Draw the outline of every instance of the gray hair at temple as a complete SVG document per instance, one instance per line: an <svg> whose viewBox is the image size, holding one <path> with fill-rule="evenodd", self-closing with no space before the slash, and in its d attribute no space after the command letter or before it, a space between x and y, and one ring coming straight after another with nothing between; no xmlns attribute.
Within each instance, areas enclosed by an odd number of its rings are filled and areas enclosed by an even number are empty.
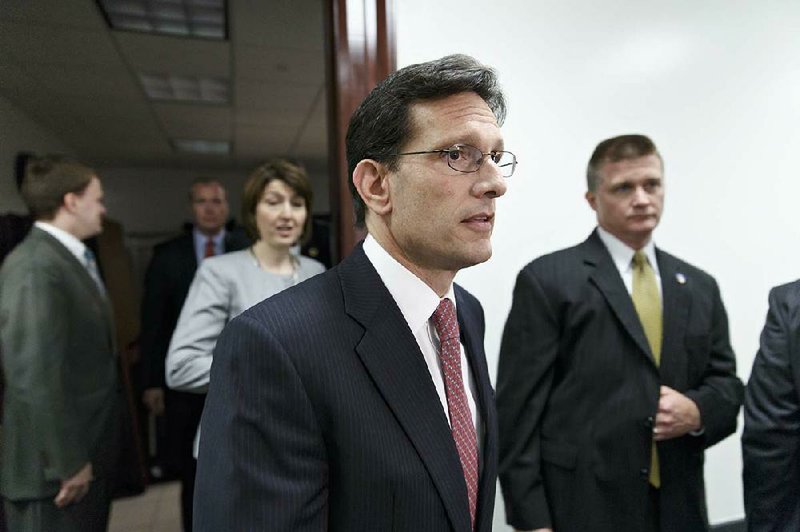
<svg viewBox="0 0 800 532"><path fill-rule="evenodd" d="M498 125L502 125L506 114L505 98L498 84L496 72L470 56L457 54L426 62L405 67L391 74L377 85L357 108L351 117L346 137L346 147L350 187L358 226L364 226L365 206L352 181L353 172L360 161L368 158L387 165L390 170L396 170L397 154L410 139L414 132L409 113L411 105L426 100L432 100L466 92L475 92L485 101L497 119Z"/></svg>
<svg viewBox="0 0 800 532"><path fill-rule="evenodd" d="M606 139L598 144L591 157L587 167L587 189L591 192L595 192L602 176L600 170L605 162L618 162L624 160L636 159L652 155L657 155L663 168L663 160L654 143L649 137L639 134L628 134Z"/></svg>

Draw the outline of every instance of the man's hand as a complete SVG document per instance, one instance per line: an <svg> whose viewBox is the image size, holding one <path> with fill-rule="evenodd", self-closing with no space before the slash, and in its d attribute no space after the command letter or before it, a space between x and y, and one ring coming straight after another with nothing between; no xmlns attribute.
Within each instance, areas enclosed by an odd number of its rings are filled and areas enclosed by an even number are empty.
<svg viewBox="0 0 800 532"><path fill-rule="evenodd" d="M677 391L666 386L661 386L659 403L653 433L654 440L661 441L672 439L700 429L702 425L700 413L694 401Z"/></svg>
<svg viewBox="0 0 800 532"><path fill-rule="evenodd" d="M74 476L61 482L61 488L54 500L55 506L62 508L70 504L77 503L88 493L93 478L92 463L87 463L84 467L79 470Z"/></svg>
<svg viewBox="0 0 800 532"><path fill-rule="evenodd" d="M162 415L165 409L164 394L163 388L149 388L145 390L144 389L142 401L151 413L157 416Z"/></svg>

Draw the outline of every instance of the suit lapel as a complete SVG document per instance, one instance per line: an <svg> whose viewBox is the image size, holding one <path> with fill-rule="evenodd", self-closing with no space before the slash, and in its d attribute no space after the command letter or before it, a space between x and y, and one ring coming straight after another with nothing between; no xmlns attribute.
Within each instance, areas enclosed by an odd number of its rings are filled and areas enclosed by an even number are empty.
<svg viewBox="0 0 800 532"><path fill-rule="evenodd" d="M595 230L582 245L585 263L594 269L589 278L601 292L626 331L632 338L636 344L655 366L655 360L646 338L644 331L630 296L610 255Z"/></svg>
<svg viewBox="0 0 800 532"><path fill-rule="evenodd" d="M198 262L197 255L194 244L194 234L190 230L182 241L181 244L181 253L185 258L186 271L190 270L193 272L198 268Z"/></svg>
<svg viewBox="0 0 800 532"><path fill-rule="evenodd" d="M111 307L109 298L101 292L99 288L85 266L79 261L75 255L71 252L59 241L54 237L45 231L34 226L30 237L40 239L44 242L63 260L74 276L82 286L82 291L86 297L92 299L94 303L102 308L106 323L106 327L112 352L115 352L115 327L113 321L113 312Z"/></svg>
<svg viewBox="0 0 800 532"><path fill-rule="evenodd" d="M344 296L346 312L366 329L356 348L356 352L426 467L442 499L454 530L470 530L466 488L457 452L445 413L439 406L440 401L419 348L399 309L360 246L338 268Z"/></svg>
<svg viewBox="0 0 800 532"><path fill-rule="evenodd" d="M476 530L482 530L481 522L486 520L487 510L493 510L494 500L489 494L494 494L496 481L494 468L490 465L495 459L497 452L496 411L494 407L494 398L488 373L483 346L483 338L477 331L483 331L482 320L474 314L475 309L469 306L461 294L461 288L456 285L455 289L459 327L461 335L461 341L465 348L466 356L475 382L478 395L477 400L477 406L482 423L485 428L485 436L483 440L483 466L479 482L477 515L476 520ZM487 522L486 528L491 528Z"/></svg>
<svg viewBox="0 0 800 532"><path fill-rule="evenodd" d="M690 280L680 269L678 261L657 248L656 253L661 281L663 304L663 337L661 369L662 373L669 372L672 363L676 362L669 354L680 352L680 344L683 340L687 326L690 304Z"/></svg>

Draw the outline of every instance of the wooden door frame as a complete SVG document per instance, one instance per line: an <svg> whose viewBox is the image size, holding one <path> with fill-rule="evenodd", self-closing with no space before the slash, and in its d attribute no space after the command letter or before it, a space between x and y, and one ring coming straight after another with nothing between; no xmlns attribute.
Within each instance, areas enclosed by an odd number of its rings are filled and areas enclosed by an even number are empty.
<svg viewBox="0 0 800 532"><path fill-rule="evenodd" d="M335 263L346 257L364 235L364 231L356 228L352 200L349 186L350 178L346 157L345 140L347 128L351 114L377 83L396 69L396 47L393 0L327 0L326 5L326 53L328 96L328 114L330 189L330 202L334 231L333 258Z"/></svg>

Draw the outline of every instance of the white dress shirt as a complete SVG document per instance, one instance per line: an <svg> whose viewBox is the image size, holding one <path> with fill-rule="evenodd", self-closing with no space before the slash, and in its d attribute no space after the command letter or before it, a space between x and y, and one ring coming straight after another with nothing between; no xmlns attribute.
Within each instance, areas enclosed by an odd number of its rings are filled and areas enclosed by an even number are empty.
<svg viewBox="0 0 800 532"><path fill-rule="evenodd" d="M431 317L442 299L425 283L393 258L372 236L367 235L363 247L365 253L398 306L421 351L449 424L449 413L445 388L439 355L439 340ZM482 449L483 431L476 406L476 386L465 354L464 345L460 343L462 378L468 388L467 399L477 437L479 449ZM444 297L452 301L455 307L456 301L452 284Z"/></svg>
<svg viewBox="0 0 800 532"><path fill-rule="evenodd" d="M85 244L72 234L49 223L41 221L35 221L34 226L48 233L58 240L62 244L72 253L83 266L88 268L85 252L87 248Z"/></svg>
<svg viewBox="0 0 800 532"><path fill-rule="evenodd" d="M202 262L205 257L205 246L210 238L214 244L214 255L220 255L225 253L224 243L226 234L226 230L223 228L215 235L210 237L201 232L200 230L195 227L192 232L194 241L194 247L198 265Z"/></svg>
<svg viewBox="0 0 800 532"><path fill-rule="evenodd" d="M635 251L609 232L599 226L597 227L598 235L610 254L612 259L620 274L629 294L632 295L633 285L633 268L632 261ZM655 247L652 238L642 249L654 272L660 294L663 293L661 285L661 278L655 252Z"/></svg>
<svg viewBox="0 0 800 532"><path fill-rule="evenodd" d="M633 273L632 261L635 251L633 250L609 232L598 226L597 229L598 235L611 255L612 259L620 273L627 289L628 293L632 295ZM662 296L661 301L663 310L663 292L661 278L655 252L655 248L652 238L642 249L650 264L654 271L659 291ZM693 436L700 436L706 431L702 425L701 428L695 431L688 433Z"/></svg>

